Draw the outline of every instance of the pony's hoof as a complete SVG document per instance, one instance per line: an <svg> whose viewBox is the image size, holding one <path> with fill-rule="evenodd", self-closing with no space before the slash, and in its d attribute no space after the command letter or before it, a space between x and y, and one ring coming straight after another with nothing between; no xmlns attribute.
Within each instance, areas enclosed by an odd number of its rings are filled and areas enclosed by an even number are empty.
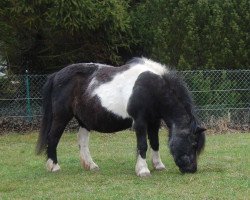
<svg viewBox="0 0 250 200"><path fill-rule="evenodd" d="M151 176L150 172L143 172L142 174L141 172L138 176L143 178L146 177L150 177Z"/></svg>
<svg viewBox="0 0 250 200"><path fill-rule="evenodd" d="M81 160L81 164L85 170L90 171L99 171L99 169L98 165L93 162L94 163L86 163L82 158Z"/></svg>
<svg viewBox="0 0 250 200"><path fill-rule="evenodd" d="M155 170L160 171L165 170L166 169L165 165L161 162L157 162L159 163L154 163L153 165Z"/></svg>
<svg viewBox="0 0 250 200"><path fill-rule="evenodd" d="M61 169L58 163L55 164L52 159L48 159L47 164L46 162L46 167L49 172L56 172L60 170Z"/></svg>
<svg viewBox="0 0 250 200"><path fill-rule="evenodd" d="M143 177L150 177L151 175L149 170L147 169L141 169L140 171L136 173L138 175L136 176Z"/></svg>
<svg viewBox="0 0 250 200"><path fill-rule="evenodd" d="M94 163L91 163L90 168L91 171L99 171L100 170L99 166Z"/></svg>

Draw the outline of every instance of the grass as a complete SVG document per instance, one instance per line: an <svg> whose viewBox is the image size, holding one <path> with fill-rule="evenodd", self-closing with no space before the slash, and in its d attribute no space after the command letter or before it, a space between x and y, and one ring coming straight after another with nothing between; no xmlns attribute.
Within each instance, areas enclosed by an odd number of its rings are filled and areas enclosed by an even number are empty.
<svg viewBox="0 0 250 200"><path fill-rule="evenodd" d="M59 163L62 169L59 173L48 173L45 169L45 158L34 155L35 146L37 135L33 133L23 135L17 134L5 135L0 137L0 199L113 199L212 199L249 199L250 195L249 191L250 183L250 134L240 134L209 135L204 153L200 156L198 172L194 174L187 174L183 175L178 171L166 145L167 138L166 131L161 131L160 136L162 161L167 165L167 170L159 172L152 170L152 164L148 162L152 175L150 178L143 179L136 176L134 171L135 163L135 137L133 133L128 131L124 131L116 134L104 134L92 133L90 143L90 149L94 159L101 169L99 172L84 171L79 164L78 149L76 139L76 134L64 134L58 148Z"/></svg>

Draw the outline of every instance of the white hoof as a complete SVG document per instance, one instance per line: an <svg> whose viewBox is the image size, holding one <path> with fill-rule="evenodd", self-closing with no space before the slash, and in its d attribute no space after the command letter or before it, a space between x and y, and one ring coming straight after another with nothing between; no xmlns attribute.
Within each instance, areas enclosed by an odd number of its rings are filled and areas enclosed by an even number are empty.
<svg viewBox="0 0 250 200"><path fill-rule="evenodd" d="M153 163L154 169L160 171L165 170L166 169L165 165L161 162L156 162L158 163Z"/></svg>
<svg viewBox="0 0 250 200"><path fill-rule="evenodd" d="M53 160L52 159L48 159L47 164L46 162L46 167L48 171L52 172L56 172L60 170L60 167L58 163L57 164L53 163Z"/></svg>
<svg viewBox="0 0 250 200"><path fill-rule="evenodd" d="M139 155L138 154L137 162L135 167L135 171L137 175L137 176L142 177L147 177L151 175L147 165L146 159L144 159Z"/></svg>
<svg viewBox="0 0 250 200"><path fill-rule="evenodd" d="M148 168L143 168L141 169L136 172L137 176L142 177L147 177L151 176L150 172Z"/></svg>
<svg viewBox="0 0 250 200"><path fill-rule="evenodd" d="M93 171L99 171L99 166L93 162L93 163L90 164L90 170Z"/></svg>
<svg viewBox="0 0 250 200"><path fill-rule="evenodd" d="M99 169L99 167L96 163L92 162L85 162L82 158L81 160L81 164L85 170L92 171L98 171Z"/></svg>
<svg viewBox="0 0 250 200"><path fill-rule="evenodd" d="M163 164L161 160L159 151L154 151L152 148L152 160L153 166L155 170L160 170L158 171L163 170L167 169L166 168L164 164Z"/></svg>

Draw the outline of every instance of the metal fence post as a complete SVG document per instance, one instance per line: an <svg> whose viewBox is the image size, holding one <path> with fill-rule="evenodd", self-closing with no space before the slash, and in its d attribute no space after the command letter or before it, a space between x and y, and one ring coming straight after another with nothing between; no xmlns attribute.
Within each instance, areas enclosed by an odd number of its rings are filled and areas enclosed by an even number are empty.
<svg viewBox="0 0 250 200"><path fill-rule="evenodd" d="M32 120L31 104L30 97L30 86L29 77L28 70L24 71L26 72L25 78L26 92L26 110L27 114L26 112L28 118L28 122L31 122Z"/></svg>

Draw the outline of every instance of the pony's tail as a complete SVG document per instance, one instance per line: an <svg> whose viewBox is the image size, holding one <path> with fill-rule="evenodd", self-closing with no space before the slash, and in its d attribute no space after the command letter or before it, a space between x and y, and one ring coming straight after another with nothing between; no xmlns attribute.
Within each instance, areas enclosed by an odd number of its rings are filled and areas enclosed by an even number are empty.
<svg viewBox="0 0 250 200"><path fill-rule="evenodd" d="M53 80L55 76L55 72L54 74L52 74L48 77L46 82L44 86L43 87L43 101L42 108L43 114L42 121L36 148L36 154L38 155L44 152L47 147L47 140L49 132L51 128L52 122L52 95L51 97L53 86Z"/></svg>

